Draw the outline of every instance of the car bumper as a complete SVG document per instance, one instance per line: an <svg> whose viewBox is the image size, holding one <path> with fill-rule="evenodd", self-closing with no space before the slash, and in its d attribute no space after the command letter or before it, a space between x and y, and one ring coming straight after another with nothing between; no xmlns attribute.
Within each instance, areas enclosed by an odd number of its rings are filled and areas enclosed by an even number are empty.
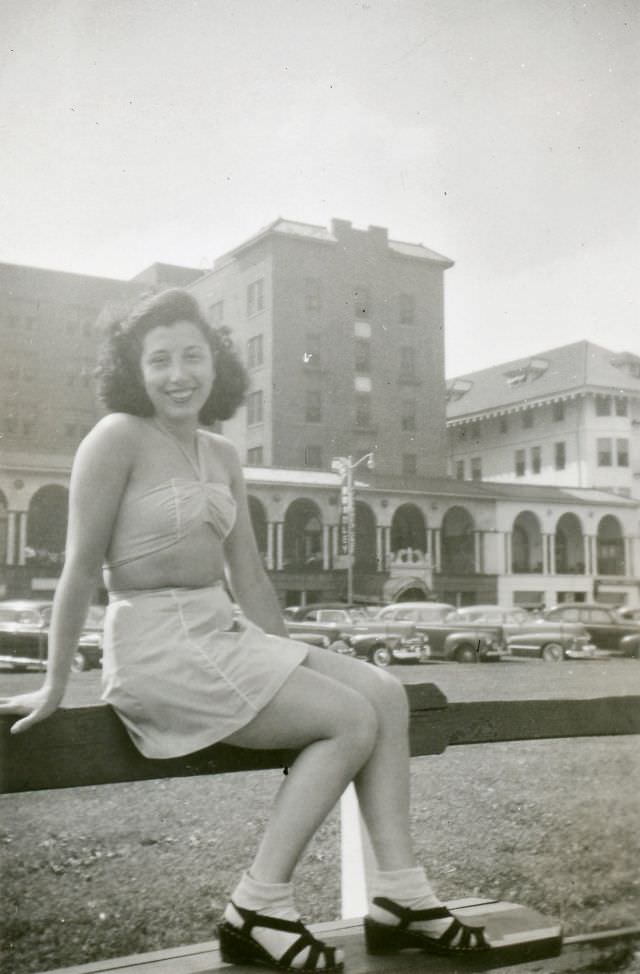
<svg viewBox="0 0 640 974"><path fill-rule="evenodd" d="M605 650L601 650L595 645L591 643L565 649L565 657L569 659L600 659L609 658L610 654Z"/></svg>

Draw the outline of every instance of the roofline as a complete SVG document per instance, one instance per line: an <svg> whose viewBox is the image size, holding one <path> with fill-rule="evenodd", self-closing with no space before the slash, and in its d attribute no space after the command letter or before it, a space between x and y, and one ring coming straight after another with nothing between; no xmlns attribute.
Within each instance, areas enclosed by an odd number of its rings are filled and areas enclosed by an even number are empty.
<svg viewBox="0 0 640 974"><path fill-rule="evenodd" d="M215 259L213 267L206 275L222 267L227 262L233 259L236 255L260 242L271 234L279 224L286 223L321 231L329 235L328 239L317 236L311 236L307 234L297 236L293 233L286 231L281 231L281 235L291 237L297 240L312 243L331 246L338 243L338 239L333 235L330 228L297 220L291 220L285 217L278 217L234 248L225 252ZM453 267L455 263L452 259L432 251L428 254L403 254L393 250L392 245L396 244L415 247L425 247L420 243L415 243L388 238L388 250L397 257L425 261L446 269Z"/></svg>
<svg viewBox="0 0 640 974"><path fill-rule="evenodd" d="M591 385L564 392L550 393L546 396L535 399L523 399L517 402L508 404L491 406L475 412L461 413L445 420L447 427L451 427L468 424L479 420L514 413L521 412L559 401L567 401L592 395L601 395L603 391L620 398L620 394L611 392L611 386L600 386ZM640 390L633 389L629 390L621 387L620 392L629 397L640 398Z"/></svg>
<svg viewBox="0 0 640 974"><path fill-rule="evenodd" d="M79 272L62 270L55 268L42 267L34 265L28 265L16 264L8 262L0 262L0 268L5 268L28 271L33 271L38 273L62 275L84 279L89 279L102 282L129 285L136 285L137 283L134 278L117 278L109 277L93 274L87 274Z"/></svg>

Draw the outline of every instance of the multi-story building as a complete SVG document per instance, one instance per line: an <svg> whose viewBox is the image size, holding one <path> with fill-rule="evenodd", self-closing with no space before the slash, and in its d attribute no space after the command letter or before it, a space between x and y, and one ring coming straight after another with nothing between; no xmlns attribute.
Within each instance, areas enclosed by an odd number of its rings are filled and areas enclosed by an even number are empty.
<svg viewBox="0 0 640 974"><path fill-rule="evenodd" d="M614 352L586 340L539 353L536 357L516 360L451 379L447 384L447 422L449 437L449 472L454 478L589 488L640 498L640 355Z"/></svg>
<svg viewBox="0 0 640 974"><path fill-rule="evenodd" d="M453 262L419 244L391 241L385 228L355 229L348 221L333 219L330 229L280 219L214 262L213 270L190 285L215 325L228 325L243 352L252 378L247 404L228 428L248 464L303 469L328 469L332 456L374 453L377 470L401 477L444 475L446 459L443 317L443 275Z"/></svg>

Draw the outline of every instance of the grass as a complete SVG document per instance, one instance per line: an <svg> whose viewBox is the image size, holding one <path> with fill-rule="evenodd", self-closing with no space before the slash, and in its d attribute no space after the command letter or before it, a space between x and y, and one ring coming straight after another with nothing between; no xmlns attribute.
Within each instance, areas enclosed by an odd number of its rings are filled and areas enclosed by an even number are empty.
<svg viewBox="0 0 640 974"><path fill-rule="evenodd" d="M249 862L268 815L270 802L281 779L279 771L129 784L4 797L0 842L4 850L2 929L6 970L19 974L213 939L215 924L241 869ZM442 898L479 894L523 902L563 921L567 934L634 925L640 913L638 798L640 751L634 738L607 738L450 748L444 756L413 759L413 828L419 855ZM328 920L339 916L339 817L334 811L310 844L296 877L299 908L307 919Z"/></svg>

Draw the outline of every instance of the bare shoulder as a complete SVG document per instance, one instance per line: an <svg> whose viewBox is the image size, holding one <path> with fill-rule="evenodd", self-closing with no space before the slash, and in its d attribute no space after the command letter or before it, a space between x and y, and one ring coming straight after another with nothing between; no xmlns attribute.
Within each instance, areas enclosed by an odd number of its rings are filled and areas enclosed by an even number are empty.
<svg viewBox="0 0 640 974"><path fill-rule="evenodd" d="M130 466L138 453L144 434L144 422L138 417L123 413L110 413L98 421L81 442L76 457L76 464L88 462L93 464L100 461L118 466Z"/></svg>
<svg viewBox="0 0 640 974"><path fill-rule="evenodd" d="M242 476L242 469L237 449L231 440L224 436L210 431L200 430L210 450L225 469L232 481Z"/></svg>

